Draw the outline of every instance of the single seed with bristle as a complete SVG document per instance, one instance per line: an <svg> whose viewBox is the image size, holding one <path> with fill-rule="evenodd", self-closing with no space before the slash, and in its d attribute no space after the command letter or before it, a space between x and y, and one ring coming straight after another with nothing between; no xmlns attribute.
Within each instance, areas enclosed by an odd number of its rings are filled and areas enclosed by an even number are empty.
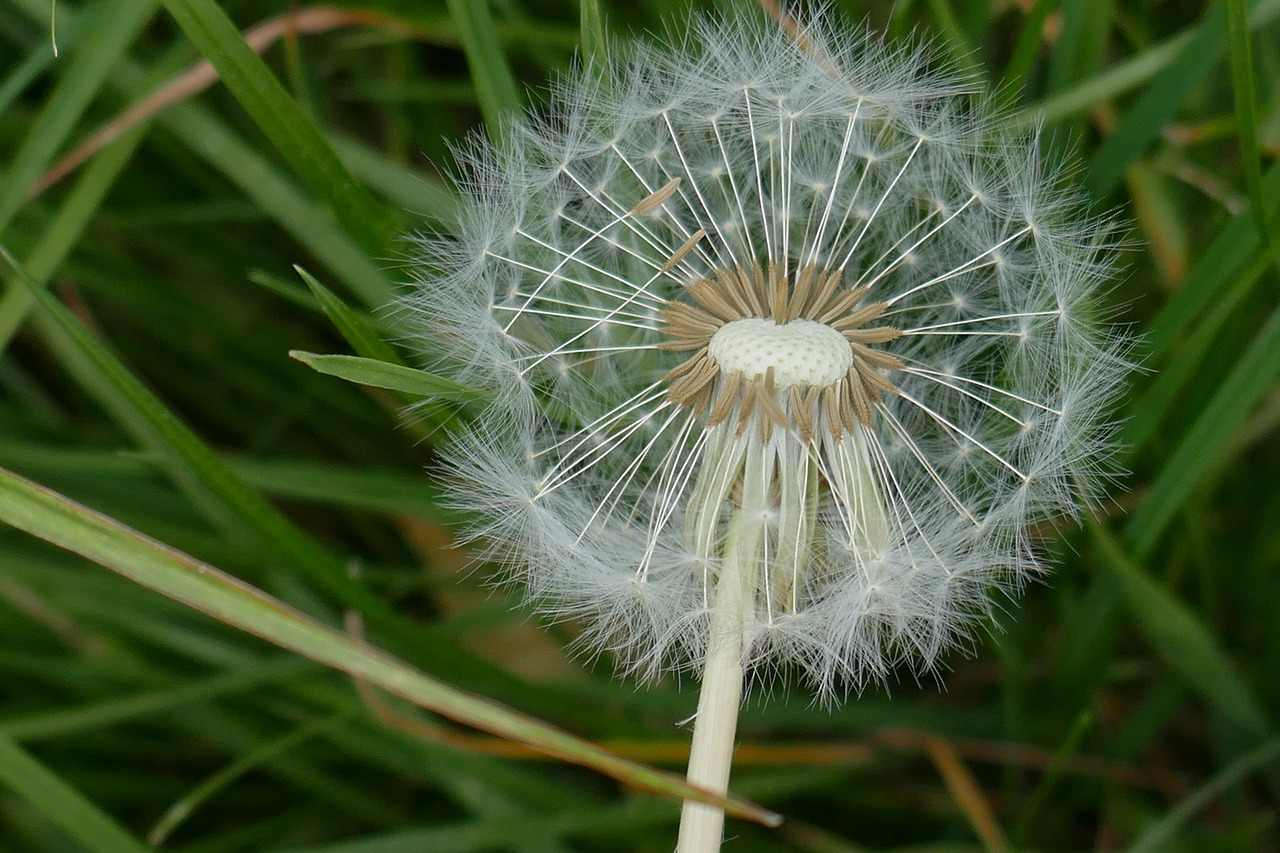
<svg viewBox="0 0 1280 853"><path fill-rule="evenodd" d="M808 407L806 396L807 392L801 392L798 386L792 385L789 390L792 416L797 433L804 442L808 443L811 439L813 434L811 413Z"/></svg>
<svg viewBox="0 0 1280 853"><path fill-rule="evenodd" d="M818 322L829 324L843 317L855 307L868 292L865 286L848 291L836 298L824 312L817 318Z"/></svg>
<svg viewBox="0 0 1280 853"><path fill-rule="evenodd" d="M665 273L670 271L676 267L680 262L696 245L701 240L706 237L707 233L703 228L698 231L687 239L666 262L661 269L661 272Z"/></svg>
<svg viewBox="0 0 1280 853"><path fill-rule="evenodd" d="M676 177L652 194L641 201L631 210L631 214L637 216L648 213L659 207L673 196L681 183L682 178Z"/></svg>
<svg viewBox="0 0 1280 853"><path fill-rule="evenodd" d="M790 322L803 315L808 305L808 300L811 288L817 277L817 268L812 264L803 268L798 276L791 296L790 307L784 322Z"/></svg>
<svg viewBox="0 0 1280 853"><path fill-rule="evenodd" d="M673 382L682 377L696 367L707 355L707 351L704 346L699 352L674 367L665 374L664 381L669 382Z"/></svg>
<svg viewBox="0 0 1280 853"><path fill-rule="evenodd" d="M877 327L849 330L844 332L844 336L852 342L863 344L881 344L895 340L903 334L901 330L888 327Z"/></svg>
<svg viewBox="0 0 1280 853"><path fill-rule="evenodd" d="M865 305L831 323L832 327L839 331L846 331L858 328L880 317L888 307L887 303L882 302Z"/></svg>
<svg viewBox="0 0 1280 853"><path fill-rule="evenodd" d="M771 313L776 324L783 325L788 322L788 283L779 268L775 265L770 268L770 300L772 309Z"/></svg>
<svg viewBox="0 0 1280 853"><path fill-rule="evenodd" d="M731 372L724 376L716 401L707 416L707 425L713 427L723 422L732 414L735 402L737 402L740 387L743 381L742 375L737 372Z"/></svg>
<svg viewBox="0 0 1280 853"><path fill-rule="evenodd" d="M745 385L742 395L736 431L737 436L741 437L745 432L759 394L759 383L749 380Z"/></svg>

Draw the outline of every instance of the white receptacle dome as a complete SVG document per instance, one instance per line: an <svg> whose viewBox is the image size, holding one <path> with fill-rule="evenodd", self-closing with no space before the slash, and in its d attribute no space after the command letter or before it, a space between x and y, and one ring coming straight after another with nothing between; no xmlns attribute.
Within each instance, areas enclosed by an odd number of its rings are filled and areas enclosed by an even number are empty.
<svg viewBox="0 0 1280 853"><path fill-rule="evenodd" d="M840 332L824 324L804 319L796 319L781 326L766 318L745 318L726 323L712 335L707 352L724 374L739 373L748 378L762 377L773 367L775 386L781 388L795 385L824 387L832 385L846 375L852 364L852 351L849 343Z"/></svg>

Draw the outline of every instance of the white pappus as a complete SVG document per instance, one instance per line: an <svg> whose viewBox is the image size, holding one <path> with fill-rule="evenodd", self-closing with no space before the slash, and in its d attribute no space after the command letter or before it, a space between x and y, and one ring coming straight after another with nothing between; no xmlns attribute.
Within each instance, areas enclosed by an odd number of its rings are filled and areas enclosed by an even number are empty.
<svg viewBox="0 0 1280 853"><path fill-rule="evenodd" d="M899 666L927 672L945 650L964 643L998 600L1040 569L1027 529L1093 498L1111 454L1110 407L1128 371L1126 338L1107 323L1099 298L1115 254L1111 224L1090 215L1040 155L1037 134L1013 129L983 107L984 93L918 47L899 49L815 15L789 31L763 16L741 20L703 19L666 45L634 47L602 68L579 69L557 86L550 111L513 120L500 145L477 139L460 151L462 216L455 235L423 237L421 278L404 303L436 369L493 394L493 402L443 448L451 499L480 519L469 534L522 585L544 614L581 621L587 648L609 651L638 675L702 666L717 632L728 632L743 672L795 671L825 700L889 676Z"/></svg>

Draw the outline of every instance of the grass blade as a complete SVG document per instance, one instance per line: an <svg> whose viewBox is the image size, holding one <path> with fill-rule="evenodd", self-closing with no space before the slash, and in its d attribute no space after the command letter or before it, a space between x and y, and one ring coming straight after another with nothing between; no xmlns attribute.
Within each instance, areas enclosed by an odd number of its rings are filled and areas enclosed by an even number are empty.
<svg viewBox="0 0 1280 853"><path fill-rule="evenodd" d="M357 354L365 358L392 365L403 365L403 361L394 347L387 343L369 318L353 309L322 285L317 279L304 269L295 265L295 270L305 282L323 311L346 341L350 344Z"/></svg>
<svg viewBox="0 0 1280 853"><path fill-rule="evenodd" d="M1200 323L1213 301L1220 298L1244 272L1262 250L1249 217L1242 215L1234 218L1223 227L1208 248L1203 251L1180 289L1164 306L1149 327L1144 344L1149 357L1157 363L1187 330ZM1280 215L1280 166L1273 166L1263 180L1263 190L1268 219Z"/></svg>
<svg viewBox="0 0 1280 853"><path fill-rule="evenodd" d="M268 684L275 684L300 675L316 671L314 665L300 657L282 657L259 664L255 664L179 686L84 705L9 719L0 724L0 734L21 741L48 739L78 734L171 711L190 705Z"/></svg>
<svg viewBox="0 0 1280 853"><path fill-rule="evenodd" d="M478 402L485 399L485 395L481 392L450 379L410 367L357 356L317 354L295 350L290 352L290 356L319 372L362 385L398 391L419 399L440 399L464 402Z"/></svg>
<svg viewBox="0 0 1280 853"><path fill-rule="evenodd" d="M1238 427L1280 375L1280 307L1272 314L1246 350L1240 355L1217 391L1165 462L1162 469L1145 498L1130 518L1126 528L1126 538L1138 560L1144 560L1151 554L1168 525L1204 477L1220 467L1215 464L1220 453Z"/></svg>
<svg viewBox="0 0 1280 853"><path fill-rule="evenodd" d="M1062 24L1050 58L1046 84L1049 91L1058 91L1079 80L1088 78L1094 74L1101 61L1100 46L1105 45L1115 12L1113 0L1064 0L1059 4L1059 13Z"/></svg>
<svg viewBox="0 0 1280 853"><path fill-rule="evenodd" d="M1231 277L1227 288L1217 294L1206 311L1200 314L1194 327L1174 356L1163 366L1153 382L1131 408L1132 417L1124 426L1124 442L1130 453L1134 453L1146 445L1173 404L1182 388L1190 381L1227 320L1253 290L1268 267L1280 257L1280 243L1252 261L1244 271Z"/></svg>
<svg viewBox="0 0 1280 853"><path fill-rule="evenodd" d="M1002 88L1017 91L1025 91L1028 85L1030 72L1043 37L1045 24L1050 14L1057 5L1058 0L1036 0L1027 13L1004 72Z"/></svg>
<svg viewBox="0 0 1280 853"><path fill-rule="evenodd" d="M381 622L394 618L384 604L351 578L342 562L315 544L223 463L206 444L120 363L118 359L90 334L60 302L36 286L18 262L1 246L0 255L6 258L20 279L29 287L47 320L46 337L56 352L121 425L162 458L171 477L218 526L234 532L250 531L337 599Z"/></svg>
<svg viewBox="0 0 1280 853"><path fill-rule="evenodd" d="M83 845L83 849L100 853L153 853L152 848L140 842L57 775L22 749L8 736L0 734L0 781L50 821Z"/></svg>
<svg viewBox="0 0 1280 853"><path fill-rule="evenodd" d="M171 805L147 835L148 843L155 847L161 847L173 833L201 804L232 784L237 779L293 748L341 724L350 722L355 715L349 712L321 719L299 727L288 733L256 748L212 775Z"/></svg>
<svg viewBox="0 0 1280 853"><path fill-rule="evenodd" d="M333 466L287 460L242 458L229 460L230 467L256 487L270 494L337 507L368 509L399 517L419 518L436 521L457 521L457 515L441 505L440 496L430 479L417 472L341 468Z"/></svg>
<svg viewBox="0 0 1280 853"><path fill-rule="evenodd" d="M1193 29L1175 36L1117 64L1103 73L1082 82L1070 90L1032 105L1019 114L1020 121L1029 125L1040 121L1052 123L1074 115L1138 87L1159 74L1182 55L1187 46L1196 38L1198 31ZM1255 5L1250 18L1250 28L1255 29L1272 23L1280 14L1280 0L1262 0Z"/></svg>
<svg viewBox="0 0 1280 853"><path fill-rule="evenodd" d="M422 217L432 222L451 225L456 221L457 198L438 176L419 171L409 171L405 165L395 161L358 140L332 133L328 138L333 147L357 176L394 204L416 217Z"/></svg>
<svg viewBox="0 0 1280 853"><path fill-rule="evenodd" d="M981 60L954 14L950 0L926 0L929 10L942 36L942 40L954 62L967 72L975 72L982 68Z"/></svg>
<svg viewBox="0 0 1280 853"><path fill-rule="evenodd" d="M1113 535L1099 524L1093 523L1088 526L1102 558L1098 565L1119 587L1129 609L1150 645L1174 671L1214 709L1252 736L1262 737L1271 729L1270 721L1231 661L1225 655L1212 634L1188 608L1143 573L1122 550Z"/></svg>
<svg viewBox="0 0 1280 853"><path fill-rule="evenodd" d="M1196 813L1245 779L1248 775L1276 760L1280 755L1280 739L1272 739L1261 746L1239 757L1213 777L1182 800L1162 818L1152 826L1128 849L1128 853L1152 853L1172 849L1176 832Z"/></svg>
<svg viewBox="0 0 1280 853"><path fill-rule="evenodd" d="M26 264L29 275L38 286L43 287L82 236L89 222L97 212L105 196L130 160L142 137L142 130L134 129L104 149L86 168L54 218L48 224ZM15 282L10 284L0 301L0 352L6 350L14 335L25 320L35 301L27 288Z"/></svg>
<svg viewBox="0 0 1280 853"><path fill-rule="evenodd" d="M1251 212L1260 237L1265 244L1270 242L1268 221L1266 217L1261 186L1261 160L1258 131L1258 120L1255 103L1256 98L1246 0L1225 0L1230 62L1234 92L1236 122L1244 169L1245 186L1251 205Z"/></svg>
<svg viewBox="0 0 1280 853"><path fill-rule="evenodd" d="M1209 74L1219 60L1226 41L1226 22L1218 15L1210 15L1201 21L1194 36L1163 71L1093 154L1084 173L1084 185L1096 199L1107 196L1120 180L1129 164L1138 157L1182 104L1192 89Z"/></svg>
<svg viewBox="0 0 1280 853"><path fill-rule="evenodd" d="M154 0L109 0L98 5L95 13L82 21L86 35L71 55L65 74L36 119L13 158L6 173L0 176L0 235L5 231L43 171L63 144L83 112L107 79L109 70L119 61L155 9Z"/></svg>
<svg viewBox="0 0 1280 853"><path fill-rule="evenodd" d="M584 740L479 697L455 689L366 644L351 639L229 575L4 469L0 469L0 520L52 544L92 560L141 585L187 605L236 628L360 679L452 720L521 743L566 761L596 770L633 787L675 798L689 797L723 806L730 814L776 826L779 816L738 799L726 801L687 785L681 778L618 758Z"/></svg>
<svg viewBox="0 0 1280 853"><path fill-rule="evenodd" d="M504 117L521 108L521 98L497 38L487 0L446 0L449 12L457 28L467 59L479 106L491 136L498 139L503 131Z"/></svg>
<svg viewBox="0 0 1280 853"><path fill-rule="evenodd" d="M372 255L334 223L328 211L304 193L269 160L208 111L195 104L180 104L170 108L157 118L158 122L233 183L262 210L269 215L340 278L350 292L368 306L378 307L386 303L393 288L384 270L370 257L385 257L386 253ZM130 67L120 74L132 83L140 82L141 71Z"/></svg>
<svg viewBox="0 0 1280 853"><path fill-rule="evenodd" d="M599 0L580 0L580 51L585 63L593 67L604 68L606 63L609 44L606 32L604 15L601 9Z"/></svg>
<svg viewBox="0 0 1280 853"><path fill-rule="evenodd" d="M395 219L351 174L311 119L296 103L264 63L245 42L237 28L214 0L164 0L165 6L197 48L214 66L225 84L297 174L305 185L327 204L346 232L372 256L381 256L399 229Z"/></svg>
<svg viewBox="0 0 1280 853"><path fill-rule="evenodd" d="M431 481L419 472L339 465L305 460L255 457L232 457L224 460L230 469L252 486L266 494L326 506L372 510L393 516L441 520L450 513L439 505L439 495ZM140 454L123 454L106 450L68 449L0 439L0 464L40 478L66 477L72 475L109 480L114 484L141 482L151 478L155 469L154 458Z"/></svg>

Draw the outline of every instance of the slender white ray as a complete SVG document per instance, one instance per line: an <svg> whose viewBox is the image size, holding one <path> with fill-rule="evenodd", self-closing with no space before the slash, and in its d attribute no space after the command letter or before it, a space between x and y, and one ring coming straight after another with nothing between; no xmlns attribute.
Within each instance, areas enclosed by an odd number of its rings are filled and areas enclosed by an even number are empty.
<svg viewBox="0 0 1280 853"><path fill-rule="evenodd" d="M951 222L979 197L975 192L959 207L900 254L869 281L864 281L866 276L918 228L937 215L937 210L932 211L904 234L866 269L856 284L871 288L894 269L903 261Z"/></svg>
<svg viewBox="0 0 1280 853"><path fill-rule="evenodd" d="M951 330L904 332L903 335L916 337L925 336L959 336L982 337L1025 337L1025 333L1018 331L993 331Z"/></svg>
<svg viewBox="0 0 1280 853"><path fill-rule="evenodd" d="M659 479L653 504L653 513L648 532L645 551L641 562L645 575L637 575L642 580L646 575L660 537L680 503L679 498L687 484L695 466L694 461L704 445L707 437L706 431L701 431L699 437L692 444L688 440L688 436L698 419L691 415L678 432L672 446L656 468L663 472Z"/></svg>
<svg viewBox="0 0 1280 853"><path fill-rule="evenodd" d="M537 275L554 275L556 280L619 300L624 300L634 295L611 290L592 283L570 278L558 273L551 273L539 267L494 253L486 252L488 256L518 268L524 269ZM649 295L651 307L661 310L667 306L668 302L660 297ZM527 293L523 307L544 298L537 290L531 293ZM508 332L517 317L505 328Z"/></svg>
<svg viewBox="0 0 1280 853"><path fill-rule="evenodd" d="M617 216L610 222L593 233L581 242L570 252L555 250L563 256L553 269L547 272L543 278L534 289L526 305L538 296L545 286L556 277L560 270L580 253L594 239L620 222L624 221L630 217L630 213L623 213L621 216ZM518 313L507 322L504 328L504 332L508 332L519 317Z"/></svg>
<svg viewBox="0 0 1280 853"><path fill-rule="evenodd" d="M601 235L601 240L653 270L667 273L678 268L686 276L698 277L700 273L698 269L689 264L684 254L674 263L669 260L674 252L664 243L656 243L645 239L646 244L656 251L658 256L669 259L661 264L650 254L642 251L633 245L625 244L607 235ZM591 231L591 225L580 222L561 211L559 218L584 231Z"/></svg>
<svg viewBox="0 0 1280 853"><path fill-rule="evenodd" d="M697 180L690 166L670 119L669 114L665 109L661 114L686 178L706 218L705 223L686 195L683 182L677 191L684 200L695 222L713 238L707 241L717 258L719 267L726 268L731 266L730 261L721 253L719 244L724 243L719 227L702 193ZM659 166L666 172L665 164Z"/></svg>
<svg viewBox="0 0 1280 853"><path fill-rule="evenodd" d="M828 488L842 525L850 542L854 541L852 510L846 506L845 502L837 497L840 491L838 485L840 481L829 463L828 456L832 452L828 444L828 439L824 438L817 443L817 449L812 449L814 445L811 441L811 457L817 466L819 475L828 484ZM855 561L861 563L861 555L854 552Z"/></svg>
<svg viewBox="0 0 1280 853"><path fill-rule="evenodd" d="M595 515L604 510L601 524L608 523L626 495L637 475L644 466L652 447L647 446L644 450L629 462L622 475L612 484L598 503ZM637 500L632 505L627 516L621 523L627 527L633 526L640 509L641 500L644 495L652 494L651 489L654 480L664 470L660 464L652 468L648 478L636 491ZM664 433L676 416L682 412L689 414L690 418L697 419L687 410L677 409L660 427L657 437ZM662 460L666 462L676 445L671 446ZM689 421L687 419L681 430L687 429Z"/></svg>
<svg viewBox="0 0 1280 853"><path fill-rule="evenodd" d="M862 99L859 99L853 112L849 117L844 133L835 171L830 183L827 201L817 227L814 232L807 256L801 265L803 267L816 264L818 251L824 238L848 156L853 132L862 106Z"/></svg>
<svg viewBox="0 0 1280 853"><path fill-rule="evenodd" d="M960 375L930 369L917 360L899 356L904 360L916 365L912 370L917 373L927 374L947 380L952 380L979 387L1000 394L1017 401L1058 416L1063 416L1063 411L1017 394L1004 388Z"/></svg>
<svg viewBox="0 0 1280 853"><path fill-rule="evenodd" d="M800 470L800 481L797 485L801 508L793 542L794 546L792 552L792 573L790 590L789 613L798 613L798 592L800 584L800 574L803 545L812 534L808 530L810 519L809 514L806 510L809 499L810 479L812 473L807 459L804 464L797 466Z"/></svg>
<svg viewBox="0 0 1280 853"><path fill-rule="evenodd" d="M633 209L625 207L606 191L598 191L589 187L570 170L565 166L560 169L589 197L611 216L620 217L614 224L623 224L631 233L651 246L659 256L666 258L672 253L673 249L647 226L641 218L631 215ZM661 188L655 188L638 173L615 146L613 149L635 174L647 193L651 196ZM686 239L691 233L685 230L678 217L673 216L668 220L679 225Z"/></svg>
<svg viewBox="0 0 1280 853"><path fill-rule="evenodd" d="M891 195L897 184L910 165L915 156L925 141L925 137L920 136L899 170L876 204L844 258L837 268L842 270L846 268L861 241L872 225L887 198Z"/></svg>
<svg viewBox="0 0 1280 853"><path fill-rule="evenodd" d="M653 192L652 184L616 144L610 148L646 191ZM662 257L669 258L674 251L660 238L645 226L644 233L636 232L636 236L643 240ZM696 232L690 229L680 217L673 214L666 220L679 235L682 241L690 239ZM708 255L700 245L696 245L691 254L699 259L705 265L705 269L714 269L717 265L715 259ZM701 273L690 265L685 258L676 267L681 268L689 275L697 278ZM674 177L659 160L658 167L668 179ZM681 195L681 199L687 207L687 199Z"/></svg>
<svg viewBox="0 0 1280 853"><path fill-rule="evenodd" d="M765 194L763 189L762 178L763 169L760 159L758 141L756 135L756 123L753 113L749 86L744 86L743 91L747 114L747 126L751 142L756 180L757 197L761 214L761 226L765 243L765 253L767 258L774 258L774 237L771 233L770 228L772 220L766 208Z"/></svg>
<svg viewBox="0 0 1280 853"><path fill-rule="evenodd" d="M687 450L692 454L696 452L696 448L688 445L688 435L699 417L690 410L684 409L688 416L661 460L653 466L646 480L639 486L639 495L653 495L647 519L639 519L640 523L651 523L660 511L663 503L669 496L664 495L662 490L668 487L671 474L671 465L676 464L680 455ZM624 523L630 525L636 523L641 509L639 500ZM693 443L699 445L705 442L706 431L702 431L699 439Z"/></svg>
<svg viewBox="0 0 1280 853"><path fill-rule="evenodd" d="M587 451L576 458L566 459L543 478L539 492L533 496L533 500L538 500L584 474L611 454L656 414L675 405L669 401L664 401L645 418L639 418L616 433L610 434L602 443L591 445Z"/></svg>
<svg viewBox="0 0 1280 853"><path fill-rule="evenodd" d="M986 259L1014 240L1018 239L1031 231L1031 226L1027 226L977 255L965 261L948 272L922 283L887 300L888 305L892 305L905 298L923 289L953 278L968 271L995 263L995 259L978 266L979 261Z"/></svg>
<svg viewBox="0 0 1280 853"><path fill-rule="evenodd" d="M914 405L947 429L963 437L1009 470L1025 482L1029 477L985 444L948 419L914 397L899 389L898 396ZM956 441L957 446L963 449L963 445ZM955 441L954 434L951 439Z"/></svg>
<svg viewBox="0 0 1280 853"><path fill-rule="evenodd" d="M565 260L572 260L589 270L618 282L631 290L644 290L648 296L657 299L662 299L658 295L648 291L647 287L662 273L662 266L655 266L656 274L647 280L644 285L638 285L634 280L618 274L591 262L579 254L581 247L573 253L567 253L562 249L522 230L516 232L549 251L561 256Z"/></svg>
<svg viewBox="0 0 1280 853"><path fill-rule="evenodd" d="M1061 316L1061 312L1057 310L1050 311L1024 312L969 318L953 321L906 329L902 330L904 334L917 334L929 331L959 327L975 323L999 320L1043 317L1050 316Z"/></svg>
<svg viewBox="0 0 1280 853"><path fill-rule="evenodd" d="M658 381L628 398L591 422L556 442L533 454L533 458L537 459L573 442L579 442L567 452L573 453L581 443L589 441L598 435L600 430L609 426L637 409L657 400L666 395L666 382Z"/></svg>
<svg viewBox="0 0 1280 853"><path fill-rule="evenodd" d="M724 142L719 129L718 119L712 118L711 127L716 138L722 161L726 167L725 171L731 188L734 202L747 246L749 256L752 260L758 257L754 240L752 235L754 230L750 225L735 176L736 170L729 162L729 156L725 148ZM739 264L744 267L748 264Z"/></svg>
<svg viewBox="0 0 1280 853"><path fill-rule="evenodd" d="M636 577L639 581L647 578L652 559L662 532L670 518L678 502L672 502L672 506L664 513L661 507L653 505L654 514L647 533L645 549L637 567ZM681 446L687 443L687 432L697 418L691 416L686 421L672 447L663 461L656 468L663 471L673 452L679 455ZM662 427L665 431L667 423Z"/></svg>
<svg viewBox="0 0 1280 853"><path fill-rule="evenodd" d="M879 441L874 436L870 436L868 442L869 450L874 464L881 474L881 487L886 487L886 493L896 493L897 497L896 501L887 495L886 504L902 536L901 543L911 552L913 545L913 537L909 535L899 513L899 509L906 514L916 532L928 551L941 563L941 558L937 553L911 507L911 503L893 471L892 466Z"/></svg>
<svg viewBox="0 0 1280 853"><path fill-rule="evenodd" d="M680 500L697 469L700 456L709 438L708 432L701 428L691 444L688 440L688 435L699 423L699 416L690 412L690 417L677 437L672 449L687 448L687 453L668 453L661 464L664 469L677 473L667 477L665 485L661 480L656 491L657 497L654 505L666 508L665 514L668 520L680 503Z"/></svg>
<svg viewBox="0 0 1280 853"><path fill-rule="evenodd" d="M859 463L850 456L848 443L842 438L832 440L839 463L836 467L842 482L841 494L852 494L854 499L853 505L848 507L849 534L851 543L865 541L867 532L866 519L869 511L868 500L871 496L864 494L865 490L857 488L856 484L849 482L846 475L855 473Z"/></svg>
<svg viewBox="0 0 1280 853"><path fill-rule="evenodd" d="M851 216L861 196L876 159L873 155L867 155L862 158L863 164L858 181L841 215L839 223L836 229L837 239L828 252L828 258L831 259L837 256L845 242L853 237L852 230L845 231L850 227ZM887 131L887 126L881 129L874 142L875 147L879 145Z"/></svg>
<svg viewBox="0 0 1280 853"><path fill-rule="evenodd" d="M841 462L842 455L841 442L825 431L817 444L819 450L811 455L817 465L820 476L827 482L831 498L856 565L861 569L864 564L865 556L860 548L854 546L859 541L857 520L860 510L859 495L855 495L852 502L842 499L849 490L841 487L844 482L843 472L848 466L842 467Z"/></svg>
<svg viewBox="0 0 1280 853"><path fill-rule="evenodd" d="M551 352L521 357L516 361L530 361L534 362L521 370L520 375L524 375L549 358L560 355L573 355L595 353L608 353L658 350L662 348L656 344L625 344L613 346L605 346L563 349L559 348Z"/></svg>
<svg viewBox="0 0 1280 853"><path fill-rule="evenodd" d="M1024 429L1030 425L1026 422L982 396L973 392L945 381L937 376L928 374L909 367L903 367L902 372L917 376L924 380L946 387L991 409Z"/></svg>
<svg viewBox="0 0 1280 853"><path fill-rule="evenodd" d="M519 311L530 315L581 321L595 319L606 321L611 325L615 325L647 331L658 331L657 327L627 320L618 320L618 316L628 317L645 320L651 320L655 318L627 312L600 317L595 317L581 313L572 313L565 311L555 311L531 308L523 309L495 304L490 307L496 311ZM577 308L583 311L598 310L598 306L577 305L572 303L556 303L572 308ZM539 301L556 301L543 299Z"/></svg>
<svg viewBox="0 0 1280 853"><path fill-rule="evenodd" d="M955 300L949 300L949 301L937 303L923 303L916 305L909 305L887 310L879 316L884 318L907 313L923 311L929 311L953 308L958 307Z"/></svg>
<svg viewBox="0 0 1280 853"><path fill-rule="evenodd" d="M770 550L769 524L760 522L761 544L761 556L760 560L761 570L757 584L763 587L765 602L766 617L769 624L773 623L773 605L772 586L770 582L769 573L774 562ZM776 466L776 454L771 442L764 442L762 448L761 471L764 482L772 484L775 480Z"/></svg>
<svg viewBox="0 0 1280 853"><path fill-rule="evenodd" d="M580 533L577 541L581 542L598 519L601 524L607 523L618 503L634 479L635 475L643 466L650 452L660 441L667 428L681 413L681 407L675 407L641 449L629 462L601 499ZM607 508L603 517L599 514Z"/></svg>
<svg viewBox="0 0 1280 853"><path fill-rule="evenodd" d="M656 344L651 345L620 347L601 349L572 350L567 348L609 321L618 312L626 308L633 302L640 301L640 295L651 295L648 288L660 277L665 274L665 270L660 270L642 285L636 287L635 293L617 305L611 307L606 315L596 320L586 327L562 342L554 349L544 354L520 372L522 376L547 359L563 354L618 351L646 349L658 349Z"/></svg>
<svg viewBox="0 0 1280 853"><path fill-rule="evenodd" d="M634 247L624 243L604 233L597 239L628 255L651 269L658 269L662 266L648 254L640 252ZM594 227L575 218L560 210L556 215L558 219L575 227L584 232L590 233L594 231ZM562 251L557 247L543 243L525 232L521 229L517 229L517 233L530 238L558 253Z"/></svg>
<svg viewBox="0 0 1280 853"><path fill-rule="evenodd" d="M698 515L693 521L693 548L695 555L703 564L702 592L704 610L710 607L710 575L723 501L731 489L732 481L745 454L746 443L737 439L726 425L723 424L710 430L715 466L712 471L700 474L699 481L695 486L695 492L700 492L704 476L709 476L706 493L701 496Z"/></svg>
<svg viewBox="0 0 1280 853"><path fill-rule="evenodd" d="M961 516L976 526L980 524L963 503L954 493L921 451L910 434L887 407L881 407L880 411L885 421L897 434L913 457Z"/></svg>
<svg viewBox="0 0 1280 853"><path fill-rule="evenodd" d="M794 145L794 120L789 115L785 115L780 102L778 113L778 143L781 152L780 157L775 163L775 169L779 174L782 198L782 214L778 229L782 236L782 246L780 259L784 281L791 281L790 260L790 245L794 172L793 167Z"/></svg>

